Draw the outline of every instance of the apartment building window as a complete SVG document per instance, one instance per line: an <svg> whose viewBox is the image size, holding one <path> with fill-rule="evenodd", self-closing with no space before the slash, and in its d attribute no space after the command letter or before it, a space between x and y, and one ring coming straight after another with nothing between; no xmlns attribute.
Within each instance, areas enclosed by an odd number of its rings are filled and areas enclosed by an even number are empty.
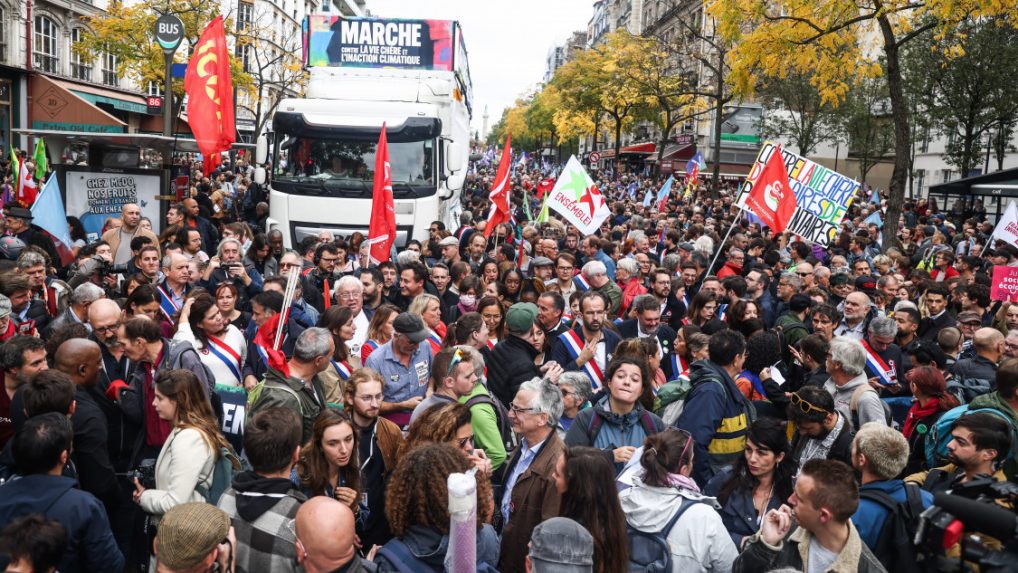
<svg viewBox="0 0 1018 573"><path fill-rule="evenodd" d="M102 61L103 65L102 70L102 82L103 84L116 87L119 86L119 76L117 70L117 59L114 54L106 53L102 55Z"/></svg>
<svg viewBox="0 0 1018 573"><path fill-rule="evenodd" d="M951 181L952 177L952 170L948 169L944 169L942 170L941 171L941 181L943 182L947 182Z"/></svg>
<svg viewBox="0 0 1018 573"><path fill-rule="evenodd" d="M254 9L253 4L245 2L239 2L237 16L237 30L245 30L250 26L253 20L253 13Z"/></svg>
<svg viewBox="0 0 1018 573"><path fill-rule="evenodd" d="M6 23L7 13L5 8L0 7L0 62L7 62L7 27Z"/></svg>
<svg viewBox="0 0 1018 573"><path fill-rule="evenodd" d="M80 55L73 51L73 46L82 40L82 28L74 28L71 32L72 47L71 58L71 74L73 78L85 81L91 81L91 74L92 68L91 63Z"/></svg>
<svg viewBox="0 0 1018 573"><path fill-rule="evenodd" d="M163 85L158 82L153 82L149 81L147 85L147 95L157 97L162 97L164 94Z"/></svg>
<svg viewBox="0 0 1018 573"><path fill-rule="evenodd" d="M246 73L251 73L252 69L252 45L241 45L237 47L237 55L240 59L242 63L243 69Z"/></svg>
<svg viewBox="0 0 1018 573"><path fill-rule="evenodd" d="M33 57L33 66L38 70L55 74L58 70L59 59L58 54L58 28L55 22L48 17L40 15L35 17L34 28Z"/></svg>
<svg viewBox="0 0 1018 573"><path fill-rule="evenodd" d="M925 169L917 169L915 173L916 187L917 193L921 196L924 190L924 183L926 174Z"/></svg>

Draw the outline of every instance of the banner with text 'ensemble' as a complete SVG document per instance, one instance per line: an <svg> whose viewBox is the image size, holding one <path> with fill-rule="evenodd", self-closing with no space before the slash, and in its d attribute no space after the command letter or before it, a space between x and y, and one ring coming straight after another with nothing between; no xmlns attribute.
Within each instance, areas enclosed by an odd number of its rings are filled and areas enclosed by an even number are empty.
<svg viewBox="0 0 1018 573"><path fill-rule="evenodd" d="M781 147L780 152L789 177L789 184L796 197L796 210L785 231L797 235L803 240L827 247L833 242L839 227L860 186L859 182L785 149ZM763 145L756 160L740 190L738 205L745 208L749 194L771 156L778 148L774 142L767 141Z"/></svg>
<svg viewBox="0 0 1018 573"><path fill-rule="evenodd" d="M572 224L585 235L590 235L596 232L603 221L610 216L611 212L599 190L575 156L571 156L555 184L548 198L547 206L562 215L568 223Z"/></svg>

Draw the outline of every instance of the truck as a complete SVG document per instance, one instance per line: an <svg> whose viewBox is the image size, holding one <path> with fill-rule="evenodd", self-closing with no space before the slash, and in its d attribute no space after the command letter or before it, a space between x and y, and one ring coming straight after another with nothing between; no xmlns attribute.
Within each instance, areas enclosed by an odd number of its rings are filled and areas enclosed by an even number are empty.
<svg viewBox="0 0 1018 573"><path fill-rule="evenodd" d="M462 29L457 21L392 19L314 15L304 21L304 60L309 76L305 97L282 100L273 115L267 135L258 141L256 157L260 164L268 163L270 208L267 228L281 230L286 247L296 246L307 236L319 236L322 230L341 237L360 232L367 236L371 212L376 147L383 123L386 127L397 229L396 246L403 246L411 239L427 239L429 224L438 220L455 229L461 208L460 195L466 175L469 154L472 87Z"/></svg>

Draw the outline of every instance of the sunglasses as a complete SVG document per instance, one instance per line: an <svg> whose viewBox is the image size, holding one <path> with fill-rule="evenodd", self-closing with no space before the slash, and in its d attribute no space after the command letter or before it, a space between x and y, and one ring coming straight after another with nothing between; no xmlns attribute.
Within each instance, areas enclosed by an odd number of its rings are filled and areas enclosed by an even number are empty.
<svg viewBox="0 0 1018 573"><path fill-rule="evenodd" d="M831 413L826 410L818 407L802 398L796 393L792 393L790 397L791 403L799 408L804 414L808 414L814 411L825 415Z"/></svg>
<svg viewBox="0 0 1018 573"><path fill-rule="evenodd" d="M454 353L450 361L447 371L446 375L447 377L451 376L457 364L461 362L465 357L465 353L459 348L457 348Z"/></svg>

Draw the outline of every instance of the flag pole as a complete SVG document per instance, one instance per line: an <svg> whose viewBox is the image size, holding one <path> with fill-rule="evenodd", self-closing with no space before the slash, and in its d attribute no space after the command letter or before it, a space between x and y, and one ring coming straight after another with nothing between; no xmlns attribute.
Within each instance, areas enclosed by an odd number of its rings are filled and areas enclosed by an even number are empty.
<svg viewBox="0 0 1018 573"><path fill-rule="evenodd" d="M741 206L735 205L739 208L739 212L734 219L721 242L716 248L716 252L714 257L707 269L707 275L710 275L721 253L723 248L730 236L734 228L738 225L739 221L743 214L743 210Z"/></svg>

